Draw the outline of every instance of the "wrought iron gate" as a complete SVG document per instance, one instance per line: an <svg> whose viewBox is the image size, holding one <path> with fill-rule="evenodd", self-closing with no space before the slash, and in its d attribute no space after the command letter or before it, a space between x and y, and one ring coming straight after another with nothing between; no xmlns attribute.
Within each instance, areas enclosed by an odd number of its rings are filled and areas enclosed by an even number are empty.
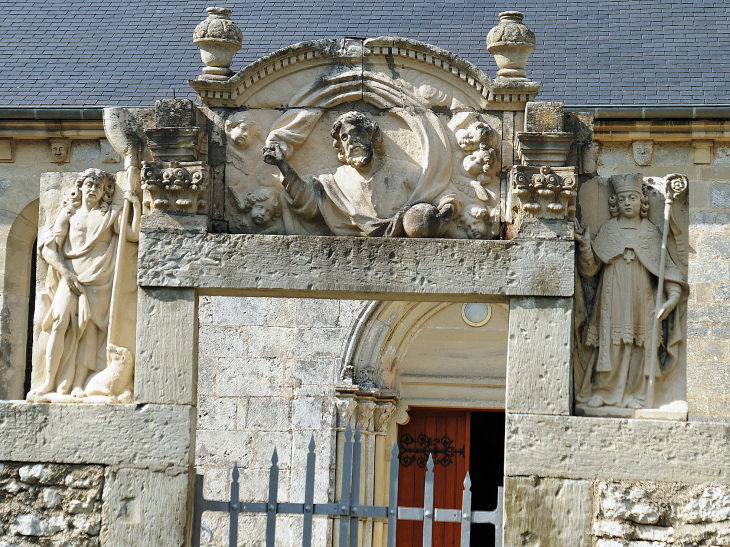
<svg viewBox="0 0 730 547"><path fill-rule="evenodd" d="M275 547L276 514L303 514L302 547L311 547L313 516L339 516L339 547L358 547L358 535L360 520L366 518L388 523L388 547L396 547L397 520L423 521L423 547L431 547L433 522L461 522L461 547L470 547L471 524L490 523L494 525L495 547L502 547L502 523L503 489L499 487L497 508L493 511L471 511L471 482L468 472L465 479L461 510L434 508L434 467L433 456L429 455L425 480L425 496L423 508L397 506L399 463L397 442L394 444L390 466L389 506L360 505L361 447L359 426L354 433L348 424L345 435L342 482L343 499L338 503L314 504L315 446L313 435L308 448L304 503L282 503L277 501L279 468L277 453L274 449L270 468L268 502L240 502L239 497L239 474L237 463L233 466L229 501L211 501L203 498L203 476L196 474L192 546L200 547L201 521L203 512L209 511L229 513L229 547L236 547L238 536L238 514L267 514L266 547ZM345 492L349 492L349 499L345 499Z"/></svg>

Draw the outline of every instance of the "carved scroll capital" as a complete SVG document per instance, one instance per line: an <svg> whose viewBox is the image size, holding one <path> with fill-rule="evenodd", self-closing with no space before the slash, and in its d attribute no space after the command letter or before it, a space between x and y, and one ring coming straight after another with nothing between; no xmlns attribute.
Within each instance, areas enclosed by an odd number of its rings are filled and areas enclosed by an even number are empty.
<svg viewBox="0 0 730 547"><path fill-rule="evenodd" d="M555 168L547 166L536 167L528 166L514 166L510 173L509 209L511 223L524 218L533 218L557 220L575 220L577 189L577 179L575 167L563 167Z"/></svg>
<svg viewBox="0 0 730 547"><path fill-rule="evenodd" d="M209 203L208 167L201 162L173 162L153 161L142 163L141 175L144 194L144 206L151 212L163 211L170 213L192 213L207 214Z"/></svg>

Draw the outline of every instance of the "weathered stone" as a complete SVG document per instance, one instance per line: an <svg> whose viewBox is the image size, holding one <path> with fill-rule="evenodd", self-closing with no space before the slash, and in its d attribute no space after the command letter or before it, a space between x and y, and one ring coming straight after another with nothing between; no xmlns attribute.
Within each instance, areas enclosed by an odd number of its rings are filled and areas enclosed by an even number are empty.
<svg viewBox="0 0 730 547"><path fill-rule="evenodd" d="M594 490L594 517L593 536L608 541L628 542L632 546L634 542L655 545L659 542L665 546L702 544L709 545L726 545L729 533L727 522L730 517L730 486L704 485L648 481L601 481L596 482Z"/></svg>
<svg viewBox="0 0 730 547"><path fill-rule="evenodd" d="M127 547L131 545L166 546L181 546L185 540L186 512L189 476L187 469L176 474L170 474L143 469L118 468L106 470L101 523L101 545L108 547Z"/></svg>
<svg viewBox="0 0 730 547"><path fill-rule="evenodd" d="M536 101L534 102L528 102L525 109L525 131L530 132L562 132L564 128L564 107L562 103L558 102L544 102Z"/></svg>
<svg viewBox="0 0 730 547"><path fill-rule="evenodd" d="M56 488L49 488L43 491L43 506L46 508L55 508L61 506L61 497L59 488L55 487ZM73 512L71 509L69 512Z"/></svg>
<svg viewBox="0 0 730 547"><path fill-rule="evenodd" d="M152 231L144 232L140 244L140 267L138 279L140 286L159 287L198 287L203 290L242 295L313 296L390 299L472 301L482 296L498 294L519 295L571 296L573 292L573 243L565 241L481 241L360 238L340 237L238 235L216 234L200 235Z"/></svg>
<svg viewBox="0 0 730 547"><path fill-rule="evenodd" d="M504 485L504 535L505 545L525 545L586 547L591 546L592 486L591 481L532 477L506 477Z"/></svg>
<svg viewBox="0 0 730 547"><path fill-rule="evenodd" d="M616 479L639 480L649 477L656 480L693 483L712 482L718 484L730 484L730 425L722 423L696 422L679 422L652 420L521 415L507 413L506 423L505 472L506 476L525 476L532 475L584 479L611 477Z"/></svg>
<svg viewBox="0 0 730 547"><path fill-rule="evenodd" d="M146 405L141 407L122 405L77 405L33 404L13 402L0 402L0 437L5 440L0 445L0 460L22 460L73 463L92 462L106 464L130 463L135 465L172 466L188 466L191 458L191 427L194 422L194 408L181 406Z"/></svg>
<svg viewBox="0 0 730 547"><path fill-rule="evenodd" d="M571 371L572 310L573 306L572 299L558 298L511 298L510 302L506 408L508 412L536 414L551 414L570 415L571 409L572 376Z"/></svg>
<svg viewBox="0 0 730 547"><path fill-rule="evenodd" d="M28 484L33 484L38 482L42 477L44 472L44 468L42 464L34 464L36 465L26 466L22 467L19 471L20 480Z"/></svg>
<svg viewBox="0 0 730 547"><path fill-rule="evenodd" d="M185 404L195 404L196 397L198 342L197 295L195 289L150 288L146 287L138 291L137 352L137 361L135 379L135 402L140 403Z"/></svg>

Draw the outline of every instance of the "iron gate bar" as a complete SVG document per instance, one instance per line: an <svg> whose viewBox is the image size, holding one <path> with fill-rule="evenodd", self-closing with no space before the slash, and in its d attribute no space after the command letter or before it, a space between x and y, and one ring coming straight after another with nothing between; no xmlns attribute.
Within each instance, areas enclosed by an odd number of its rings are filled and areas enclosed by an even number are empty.
<svg viewBox="0 0 730 547"><path fill-rule="evenodd" d="M239 478L239 472L237 462L234 462L234 465L232 473L232 480L230 488L229 520L229 547L237 547L238 529L238 517L240 505L239 486L238 480Z"/></svg>
<svg viewBox="0 0 730 547"><path fill-rule="evenodd" d="M359 523L361 508L359 504L360 500L360 496L359 492L360 488L361 442L361 433L358 425L355 431L353 450L353 456L352 487L350 491L350 529L349 531L350 539L349 543L350 547L358 547L358 541Z"/></svg>
<svg viewBox="0 0 730 547"><path fill-rule="evenodd" d="M461 510L438 508L433 508L434 468L433 456L429 457L430 469L426 475L424 508L397 507L397 498L400 461L398 444L394 443L390 465L389 506L359 505L361 447L359 426L355 429L354 439L351 425L347 425L343 450L342 500L338 503L314 504L315 451L314 436L310 439L306 474L304 503L277 502L279 469L277 450L273 452L269 480L269 502L239 502L239 472L237 463L233 463L230 502L206 500L203 495L204 477L196 474L193 519L192 547L199 547L203 512L210 511L228 513L230 521L229 534L229 547L235 547L238 533L238 517L241 513L250 514L267 513L266 547L273 547L275 542L276 514L303 514L302 547L311 547L312 533L312 515L339 516L341 534L339 542L340 547L357 547L359 540L359 519L365 518L388 523L387 547L396 547L397 520L422 520L424 524L424 546L429 547L428 538L432 539L432 522L461 522L461 547L469 547L472 523L489 523L495 527L495 547L502 547L503 487L498 487L498 507L493 511L471 511L471 481L469 473L465 476Z"/></svg>
<svg viewBox="0 0 730 547"><path fill-rule="evenodd" d="M461 526L461 546L468 547L470 542L471 524L472 515L471 514L471 508L472 500L470 475L467 471L464 481L464 491L462 497L462 509L460 517L462 521Z"/></svg>
<svg viewBox="0 0 730 547"><path fill-rule="evenodd" d="M306 476L305 483L305 500L303 510L304 515L303 519L302 546L311 545L312 527L312 520L314 509L314 505L313 501L314 495L314 486L315 462L316 460L314 434L312 434L308 447Z"/></svg>
<svg viewBox="0 0 730 547"><path fill-rule="evenodd" d="M271 460L269 483L268 504L267 508L266 547L275 547L275 535L276 521L279 471L278 464L278 455L275 447ZM234 544L229 547L235 547Z"/></svg>
<svg viewBox="0 0 730 547"><path fill-rule="evenodd" d="M433 523L434 495L434 464L433 455L429 454L428 460L426 465L426 469L424 495L423 524L423 547L431 547L432 543Z"/></svg>
<svg viewBox="0 0 730 547"><path fill-rule="evenodd" d="M352 455L353 449L351 441L352 439L352 431L351 426L348 422L345 432L345 440L343 450L343 467L341 496L341 513L339 535L339 547L348 547L348 533L349 519L344 516L349 514L351 507L343 504L350 491L351 471Z"/></svg>
<svg viewBox="0 0 730 547"><path fill-rule="evenodd" d="M389 504L388 511L388 547L395 547L396 543L396 531L398 515L397 497L398 493L399 463L398 453L399 453L398 443L395 442L391 453L390 472Z"/></svg>

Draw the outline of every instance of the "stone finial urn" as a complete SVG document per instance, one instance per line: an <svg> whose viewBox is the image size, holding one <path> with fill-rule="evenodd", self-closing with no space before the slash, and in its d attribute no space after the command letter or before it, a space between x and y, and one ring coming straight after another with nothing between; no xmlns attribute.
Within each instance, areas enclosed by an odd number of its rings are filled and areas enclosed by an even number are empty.
<svg viewBox="0 0 730 547"><path fill-rule="evenodd" d="M494 57L499 69L497 73L497 77L525 79L526 75L525 69L529 55L536 47L535 33L522 23L523 14L516 11L507 11L499 14L500 20L499 24L490 31L487 37L487 49Z"/></svg>
<svg viewBox="0 0 730 547"><path fill-rule="evenodd" d="M232 73L230 67L234 54L241 48L243 36L241 29L230 19L231 9L216 7L209 7L205 10L209 13L207 19L198 24L194 31L193 42L201 49L201 58L205 65L201 79L216 80L226 80Z"/></svg>

